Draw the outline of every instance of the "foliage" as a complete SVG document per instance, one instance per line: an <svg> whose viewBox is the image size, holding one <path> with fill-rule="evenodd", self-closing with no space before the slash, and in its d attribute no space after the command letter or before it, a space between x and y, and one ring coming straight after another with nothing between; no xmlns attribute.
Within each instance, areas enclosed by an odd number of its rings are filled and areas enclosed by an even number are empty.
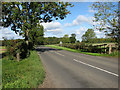
<svg viewBox="0 0 120 90"><path fill-rule="evenodd" d="M70 39L66 33L64 36L60 38L56 37L46 37L44 38L44 42L45 46L47 44L59 44L61 40L63 44L64 43L70 43Z"/></svg>
<svg viewBox="0 0 120 90"><path fill-rule="evenodd" d="M63 3L64 2L2 2L2 13L3 11L2 18L3 26L6 27L10 26L11 24L11 30L15 31L16 33L19 32L21 34L25 37L25 40L28 40L28 35L29 31L35 27L36 27L39 22L41 23L42 22L50 22L54 20L55 19L57 20L58 18L63 19L68 15L66 14L70 14L70 10L69 12L67 9L68 6L72 7L73 5L67 2Z"/></svg>
<svg viewBox="0 0 120 90"><path fill-rule="evenodd" d="M31 53L30 57L27 58L22 60L23 61L18 62L14 61L12 61L6 58L6 57L2 59L2 87L5 88L37 88L39 84L42 84L45 77L45 72L43 68L43 66L40 60L39 56L38 56L36 51L31 51Z"/></svg>
<svg viewBox="0 0 120 90"><path fill-rule="evenodd" d="M70 43L70 39L68 35L69 34L65 34L62 38L62 42L65 43Z"/></svg>
<svg viewBox="0 0 120 90"><path fill-rule="evenodd" d="M115 54L111 53L110 55L108 54L93 53L89 52L84 52L80 50L68 48L67 47L63 47L55 45L46 45L46 47L52 47L53 48L65 50L73 52L80 53L88 55L96 56L113 56L118 57L118 53L113 53ZM120 52L119 55L120 57Z"/></svg>
<svg viewBox="0 0 120 90"><path fill-rule="evenodd" d="M44 38L44 42L45 46L47 44L59 44L61 40L62 42L63 39L62 38L52 37L46 37Z"/></svg>
<svg viewBox="0 0 120 90"><path fill-rule="evenodd" d="M89 43L87 42L92 43L96 37L96 35L93 29L89 29L85 32L86 33L82 35L82 42L86 42Z"/></svg>
<svg viewBox="0 0 120 90"><path fill-rule="evenodd" d="M76 34L72 33L74 34L71 34L70 41L71 43L75 43L76 39Z"/></svg>
<svg viewBox="0 0 120 90"><path fill-rule="evenodd" d="M91 6L93 10L94 9L96 12L94 18L95 16L95 20L93 20L97 23L98 22L100 23L95 25L96 29L99 29L100 31L102 30L106 32L106 35L111 36L109 37L115 38L118 43L120 39L120 25L119 27L120 23L118 19L120 14L120 13L118 9L119 8L120 8L119 6L118 8L118 2L114 3L115 2L96 2Z"/></svg>
<svg viewBox="0 0 120 90"><path fill-rule="evenodd" d="M94 38L93 41L93 43L108 43L115 42L115 39L113 38Z"/></svg>
<svg viewBox="0 0 120 90"><path fill-rule="evenodd" d="M8 58L14 59L15 56L17 59L16 54L19 53L20 54L20 58L24 58L27 57L28 52L27 51L26 46L27 46L25 41L21 39L17 39L19 40L4 40L6 41L5 45L7 50L6 54L10 57Z"/></svg>
<svg viewBox="0 0 120 90"><path fill-rule="evenodd" d="M105 48L103 44L102 43L99 45L100 44L96 44L95 46L95 44L80 42L82 43L73 43L75 44L71 43L63 43L62 46L67 48L79 50L82 52L87 52L96 53L108 53L109 49L108 45L106 48L106 52L105 52ZM116 47L117 45L113 47L112 48L112 52L114 52L119 49ZM114 43L113 42L113 44L114 44ZM102 44L102 47L101 45Z"/></svg>
<svg viewBox="0 0 120 90"><path fill-rule="evenodd" d="M64 2L2 2L2 22L3 22L2 26L7 27L11 26L11 30L15 31L15 33L19 33L19 35L23 35L21 36L25 37L26 45L27 46L23 48L27 48L26 49L30 56L29 47L29 39L33 39L30 41L35 43L34 38L36 37L29 37L30 34L28 33L31 33L34 29L39 23L43 22L47 23L45 22L50 22L56 19L56 20L59 19L63 19L68 15L66 14L70 14L70 11L67 10L67 7L72 7L73 5L67 2L63 3ZM40 37L36 39L42 40L42 38ZM42 43L42 42L43 41L39 42Z"/></svg>
<svg viewBox="0 0 120 90"><path fill-rule="evenodd" d="M33 45L42 45L43 43L44 29L45 28L41 25L37 25L37 27L34 27L29 33L29 37L31 38L29 38Z"/></svg>

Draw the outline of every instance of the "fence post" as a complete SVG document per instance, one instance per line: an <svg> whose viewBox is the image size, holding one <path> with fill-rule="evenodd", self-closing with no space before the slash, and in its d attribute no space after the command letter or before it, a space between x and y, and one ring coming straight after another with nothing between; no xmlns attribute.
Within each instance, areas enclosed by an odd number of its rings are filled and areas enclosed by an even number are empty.
<svg viewBox="0 0 120 90"><path fill-rule="evenodd" d="M109 54L111 54L112 47L111 46L113 45L109 44Z"/></svg>
<svg viewBox="0 0 120 90"><path fill-rule="evenodd" d="M105 52L104 50L105 54L106 54L106 47L104 43L104 48Z"/></svg>
<svg viewBox="0 0 120 90"><path fill-rule="evenodd" d="M16 56L18 63L20 60L20 53L17 52Z"/></svg>

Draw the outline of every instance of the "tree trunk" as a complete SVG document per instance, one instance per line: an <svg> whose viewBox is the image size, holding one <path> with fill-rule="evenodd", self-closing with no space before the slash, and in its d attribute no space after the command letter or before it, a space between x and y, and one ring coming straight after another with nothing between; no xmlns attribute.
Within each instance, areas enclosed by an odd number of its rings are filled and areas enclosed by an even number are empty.
<svg viewBox="0 0 120 90"><path fill-rule="evenodd" d="M29 39L28 41L29 35L29 31L27 29L25 32L25 40L27 45L26 49L27 48L28 57L30 54L30 52L28 46L29 48Z"/></svg>
<svg viewBox="0 0 120 90"><path fill-rule="evenodd" d="M25 39L27 46L29 45L28 36L29 38L28 34L29 36L29 31L27 29L25 32Z"/></svg>

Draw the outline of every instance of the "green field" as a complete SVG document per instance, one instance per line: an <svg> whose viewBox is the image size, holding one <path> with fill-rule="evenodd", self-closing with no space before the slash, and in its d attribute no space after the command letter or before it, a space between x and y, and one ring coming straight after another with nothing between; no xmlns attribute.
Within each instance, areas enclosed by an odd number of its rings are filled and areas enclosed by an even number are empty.
<svg viewBox="0 0 120 90"><path fill-rule="evenodd" d="M6 47L4 46L0 46L0 54L5 52L6 51L1 49L6 49Z"/></svg>
<svg viewBox="0 0 120 90"><path fill-rule="evenodd" d="M81 50L72 49L68 48L55 45L45 45L46 47L50 47L58 49L65 50L73 52L81 53L89 55L98 56L113 56L111 57L115 56L113 57L118 57L118 54L120 57L120 51L119 53L117 52L111 53L110 55L108 54L104 54L96 53L84 52L79 51Z"/></svg>
<svg viewBox="0 0 120 90"><path fill-rule="evenodd" d="M36 88L41 84L42 84L45 77L45 72L39 56L38 55L36 51L31 51L31 53L30 57L27 58L22 60L19 62L18 62L14 60L8 60L7 56L6 58L5 56L2 60L2 87L5 88Z"/></svg>
<svg viewBox="0 0 120 90"><path fill-rule="evenodd" d="M0 49L6 49L5 46L0 46Z"/></svg>

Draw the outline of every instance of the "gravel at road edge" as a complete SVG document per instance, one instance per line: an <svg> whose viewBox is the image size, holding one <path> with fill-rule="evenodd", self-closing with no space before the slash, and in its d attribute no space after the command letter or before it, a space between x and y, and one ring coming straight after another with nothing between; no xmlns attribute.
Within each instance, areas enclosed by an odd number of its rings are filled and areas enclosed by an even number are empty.
<svg viewBox="0 0 120 90"><path fill-rule="evenodd" d="M38 88L55 88L55 86L49 76L49 74L47 70L45 65L43 64L45 71L45 78L42 84L39 85ZM40 57L39 51L38 54ZM41 62L43 63L42 60Z"/></svg>

